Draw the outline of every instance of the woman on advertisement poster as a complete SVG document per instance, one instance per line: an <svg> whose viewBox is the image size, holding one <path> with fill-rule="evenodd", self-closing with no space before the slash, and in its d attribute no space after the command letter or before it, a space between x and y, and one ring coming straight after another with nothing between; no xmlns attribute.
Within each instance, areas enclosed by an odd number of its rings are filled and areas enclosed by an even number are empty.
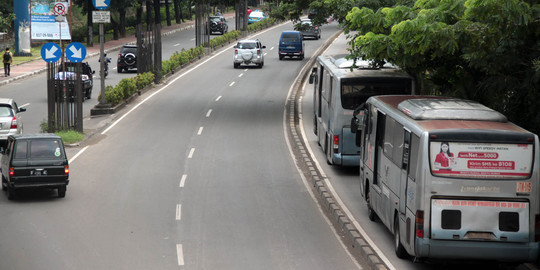
<svg viewBox="0 0 540 270"><path fill-rule="evenodd" d="M452 170L452 166L456 165L455 164L454 155L450 150L448 142L442 142L441 145L440 149L440 153L436 156L434 163L435 168L441 170Z"/></svg>

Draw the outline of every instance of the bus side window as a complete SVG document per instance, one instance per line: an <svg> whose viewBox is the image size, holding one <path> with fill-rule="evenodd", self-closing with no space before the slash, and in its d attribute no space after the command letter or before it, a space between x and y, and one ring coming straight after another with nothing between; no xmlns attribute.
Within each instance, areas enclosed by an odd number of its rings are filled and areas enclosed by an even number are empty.
<svg viewBox="0 0 540 270"><path fill-rule="evenodd" d="M418 165L419 155L420 139L417 135L413 134L412 133L411 140L410 148L409 161L409 168L408 172L409 178L413 180L415 182L418 176Z"/></svg>

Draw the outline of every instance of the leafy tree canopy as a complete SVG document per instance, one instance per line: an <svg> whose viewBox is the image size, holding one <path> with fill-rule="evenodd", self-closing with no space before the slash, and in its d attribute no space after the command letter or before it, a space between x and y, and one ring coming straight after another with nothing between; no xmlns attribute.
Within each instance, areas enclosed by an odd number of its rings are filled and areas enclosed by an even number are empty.
<svg viewBox="0 0 540 270"><path fill-rule="evenodd" d="M353 7L346 16L346 25L351 32L350 50L351 58L363 57L374 62L389 61L403 68L416 78L421 93L450 95L479 101L505 114L513 121L535 132L539 131L540 123L540 92L540 5L534 0L418 0L412 5L398 5L391 7L380 7L376 10L365 7Z"/></svg>

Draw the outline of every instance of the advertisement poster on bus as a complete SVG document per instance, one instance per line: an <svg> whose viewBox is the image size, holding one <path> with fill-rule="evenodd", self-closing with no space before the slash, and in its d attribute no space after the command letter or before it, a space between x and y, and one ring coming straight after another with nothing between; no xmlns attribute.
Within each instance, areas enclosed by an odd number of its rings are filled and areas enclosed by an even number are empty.
<svg viewBox="0 0 540 270"><path fill-rule="evenodd" d="M446 176L464 178L487 178L522 179L527 178L531 175L533 156L533 144L502 144L480 143L446 142L430 142L430 162L432 173L437 176Z"/></svg>
<svg viewBox="0 0 540 270"><path fill-rule="evenodd" d="M48 0L30 0L31 40L71 40L71 36L69 28L69 24L67 18L60 22L59 23L59 18L65 18L67 14L70 3L70 1Z"/></svg>

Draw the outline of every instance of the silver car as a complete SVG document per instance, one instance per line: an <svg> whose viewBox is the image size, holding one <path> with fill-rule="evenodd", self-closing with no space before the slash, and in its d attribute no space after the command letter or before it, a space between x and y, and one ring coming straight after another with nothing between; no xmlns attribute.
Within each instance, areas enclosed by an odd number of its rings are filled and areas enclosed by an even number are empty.
<svg viewBox="0 0 540 270"><path fill-rule="evenodd" d="M240 40L234 48L233 63L234 68L238 68L241 64L248 65L253 64L260 68L262 68L264 64L264 55L263 50L267 46L263 46L259 40Z"/></svg>
<svg viewBox="0 0 540 270"><path fill-rule="evenodd" d="M6 143L8 135L22 134L23 128L22 120L19 114L27 109L23 107L18 107L16 103L13 99L7 98L0 98L0 142L1 146Z"/></svg>

